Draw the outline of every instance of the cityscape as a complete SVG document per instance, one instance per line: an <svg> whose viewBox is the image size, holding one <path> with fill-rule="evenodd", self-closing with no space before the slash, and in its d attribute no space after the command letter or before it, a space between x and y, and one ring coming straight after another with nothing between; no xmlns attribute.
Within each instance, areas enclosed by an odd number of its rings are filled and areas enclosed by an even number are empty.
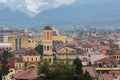
<svg viewBox="0 0 120 80"><path fill-rule="evenodd" d="M68 0L52 0L54 1L46 0L25 0L21 1L13 0L0 0L0 80L120 80L120 26L119 22L120 18L119 12L120 8L119 3L120 1L108 0ZM115 4L115 6L112 5Z"/></svg>

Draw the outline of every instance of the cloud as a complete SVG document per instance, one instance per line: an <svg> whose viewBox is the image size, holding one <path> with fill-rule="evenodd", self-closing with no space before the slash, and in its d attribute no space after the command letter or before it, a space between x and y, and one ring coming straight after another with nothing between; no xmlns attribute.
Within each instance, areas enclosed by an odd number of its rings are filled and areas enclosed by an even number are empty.
<svg viewBox="0 0 120 80"><path fill-rule="evenodd" d="M0 3L5 3L7 1L5 0L0 0Z"/></svg>
<svg viewBox="0 0 120 80"><path fill-rule="evenodd" d="M68 5L72 4L78 0L0 0L0 3L3 3L12 10L14 10L12 11L18 10L27 14L31 16L34 16L43 11L47 10L48 9L57 8L63 5Z"/></svg>
<svg viewBox="0 0 120 80"><path fill-rule="evenodd" d="M54 3L54 7L57 8L55 7L60 7L62 5L69 5L75 2L77 0L55 0Z"/></svg>
<svg viewBox="0 0 120 80"><path fill-rule="evenodd" d="M37 13L39 12L38 9L43 6L47 6L49 4L46 2L41 1L43 0L25 0L25 5L26 7L30 12Z"/></svg>

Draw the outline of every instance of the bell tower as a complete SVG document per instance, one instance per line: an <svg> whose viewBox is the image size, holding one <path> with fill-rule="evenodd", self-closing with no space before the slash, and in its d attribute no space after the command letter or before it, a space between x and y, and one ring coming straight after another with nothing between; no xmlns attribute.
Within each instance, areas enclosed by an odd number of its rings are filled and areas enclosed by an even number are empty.
<svg viewBox="0 0 120 80"><path fill-rule="evenodd" d="M51 27L50 26L46 26L43 30L43 37L42 41L43 47L43 60L45 60L49 62L49 63L53 63L53 59L52 48L52 42L53 32Z"/></svg>

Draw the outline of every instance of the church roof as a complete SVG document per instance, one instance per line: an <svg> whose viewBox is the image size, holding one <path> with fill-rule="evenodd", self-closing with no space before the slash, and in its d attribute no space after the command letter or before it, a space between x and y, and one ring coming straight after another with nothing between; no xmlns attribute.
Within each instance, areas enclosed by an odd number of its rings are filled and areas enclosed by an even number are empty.
<svg viewBox="0 0 120 80"><path fill-rule="evenodd" d="M29 50L25 48L22 48L18 50L11 52L14 54L23 54L27 52L28 50L29 52Z"/></svg>
<svg viewBox="0 0 120 80"><path fill-rule="evenodd" d="M31 79L29 80L37 78L37 69L36 68L32 68L30 69L29 69L19 72L12 76L16 79L20 79L23 80L24 79L28 79L26 80Z"/></svg>
<svg viewBox="0 0 120 80"><path fill-rule="evenodd" d="M44 26L46 27L42 30L51 30L53 29L49 26Z"/></svg>
<svg viewBox="0 0 120 80"><path fill-rule="evenodd" d="M7 59L8 64L9 68L14 68L15 61L16 62L23 62L23 60L24 59L15 57L11 57Z"/></svg>
<svg viewBox="0 0 120 80"><path fill-rule="evenodd" d="M28 56L39 56L40 54L36 51L32 49L28 51L23 55Z"/></svg>

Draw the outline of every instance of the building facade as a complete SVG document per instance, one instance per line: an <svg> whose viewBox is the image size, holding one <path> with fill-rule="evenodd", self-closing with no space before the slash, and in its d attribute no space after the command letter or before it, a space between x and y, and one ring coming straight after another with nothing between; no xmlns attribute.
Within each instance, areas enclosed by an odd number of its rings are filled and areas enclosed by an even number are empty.
<svg viewBox="0 0 120 80"><path fill-rule="evenodd" d="M52 28L48 26L46 26L43 30L43 37L42 41L43 47L43 60L50 62L48 63L53 63L53 58L52 49L52 45L53 33Z"/></svg>

